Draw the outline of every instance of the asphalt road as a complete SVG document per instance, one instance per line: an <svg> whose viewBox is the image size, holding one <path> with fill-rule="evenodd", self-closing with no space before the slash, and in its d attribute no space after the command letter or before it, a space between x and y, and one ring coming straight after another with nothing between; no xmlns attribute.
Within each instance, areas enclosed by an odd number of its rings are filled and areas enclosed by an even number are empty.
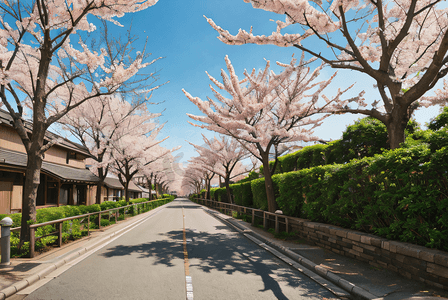
<svg viewBox="0 0 448 300"><path fill-rule="evenodd" d="M26 299L205 299L325 299L334 298L333 294L307 277L295 271L239 234L233 231L208 214L199 206L186 199L176 199L159 212L127 233L78 263L27 296Z"/></svg>

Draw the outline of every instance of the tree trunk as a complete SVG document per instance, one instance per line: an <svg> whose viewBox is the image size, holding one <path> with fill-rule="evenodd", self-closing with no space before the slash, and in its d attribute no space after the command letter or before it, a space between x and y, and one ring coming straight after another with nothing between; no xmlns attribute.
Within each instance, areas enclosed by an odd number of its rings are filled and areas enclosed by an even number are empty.
<svg viewBox="0 0 448 300"><path fill-rule="evenodd" d="M395 106L390 116L389 122L385 124L388 130L389 142L391 149L395 149L399 148L401 144L405 141L405 130L408 122L410 118L408 115L407 108L399 108L399 106Z"/></svg>
<svg viewBox="0 0 448 300"><path fill-rule="evenodd" d="M210 194L210 185L211 179L207 179L206 186L206 196L205 198L210 200L211 199Z"/></svg>
<svg viewBox="0 0 448 300"><path fill-rule="evenodd" d="M275 212L277 208L277 203L276 205L273 183L270 170L269 167L269 153L262 154L263 171L265 179L265 186L268 205L268 211L271 212Z"/></svg>
<svg viewBox="0 0 448 300"><path fill-rule="evenodd" d="M231 189L230 188L230 177L229 179L227 175L225 178L225 184L227 196L229 203L233 204L232 193Z"/></svg>
<svg viewBox="0 0 448 300"><path fill-rule="evenodd" d="M129 195L128 190L129 186L129 182L127 179L124 185L125 198L126 202L129 202Z"/></svg>
<svg viewBox="0 0 448 300"><path fill-rule="evenodd" d="M108 169L107 167L105 171L103 167L99 167L101 168L98 168L98 176L100 180L97 184L96 199L96 204L101 204L102 201L101 196L102 188L104 185L105 178L107 177ZM98 158L98 163L102 163L103 161L103 155L105 154L100 154Z"/></svg>
<svg viewBox="0 0 448 300"><path fill-rule="evenodd" d="M104 181L100 179L101 180L97 183L96 196L96 204L101 204L102 187L104 186Z"/></svg>
<svg viewBox="0 0 448 300"><path fill-rule="evenodd" d="M24 242L28 242L30 239L30 221L36 221L36 203L37 193L40 182L40 174L42 163L42 158L37 154L38 150L28 152L27 166L25 176L25 181L23 193L22 204L21 234L20 237L21 246Z"/></svg>

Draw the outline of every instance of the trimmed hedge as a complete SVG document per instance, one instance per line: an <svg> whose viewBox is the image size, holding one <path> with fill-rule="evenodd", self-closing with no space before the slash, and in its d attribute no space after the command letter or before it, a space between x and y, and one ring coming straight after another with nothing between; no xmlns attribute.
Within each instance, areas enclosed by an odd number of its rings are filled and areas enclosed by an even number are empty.
<svg viewBox="0 0 448 300"><path fill-rule="evenodd" d="M100 204L73 206L63 206L37 209L36 214L36 223L42 223L74 216L116 208L128 205L124 200L115 202L111 201L106 201ZM72 239L77 239L87 234L87 228L84 228L87 220L79 219L78 219L63 222L63 242ZM25 243L22 253L19 253L17 247L19 243L19 231L11 232L11 256L13 257L29 255L29 243ZM52 244L57 240L57 236L52 235L39 239L36 243L36 250L45 248L48 244ZM34 236L38 237L46 235L56 231L54 224L37 228ZM21 212L14 214L0 214L0 220L6 217L10 217L13 221L12 227L21 227ZM111 216L111 221L101 218L101 226L106 226L116 223L115 216ZM98 216L90 216L90 228L97 228ZM161 205L162 203L151 203L147 208L139 211L142 212L152 209ZM129 203L137 204L149 200L146 198L132 199ZM168 195L170 197L160 200L167 200L163 204L172 201L175 197ZM129 213L134 214L134 210L132 206L128 211ZM124 213L122 208L120 214Z"/></svg>
<svg viewBox="0 0 448 300"><path fill-rule="evenodd" d="M434 151L429 143L422 143L393 150L387 150L383 154L352 161L348 163L319 166L281 174L273 175L273 181L277 204L284 214L371 233L393 240L407 242L448 251L448 145ZM267 206L264 177L247 183L232 185L236 204L250 206L244 202L250 200L249 183L253 199L253 207L266 210ZM225 196L225 188L215 190L215 197L221 193Z"/></svg>
<svg viewBox="0 0 448 300"><path fill-rule="evenodd" d="M333 165L321 166L272 176L277 195L276 199L279 207L285 214L296 217L302 217L315 221L368 232L394 240L412 243L448 251L448 146L433 152L426 143L415 147L390 150L381 155L354 161L343 165ZM252 181L255 208L266 209L267 205L263 179Z"/></svg>
<svg viewBox="0 0 448 300"><path fill-rule="evenodd" d="M234 198L235 204L247 207L252 207L253 205L253 200L251 188L251 182L242 182L244 183L239 183L230 185L233 191Z"/></svg>

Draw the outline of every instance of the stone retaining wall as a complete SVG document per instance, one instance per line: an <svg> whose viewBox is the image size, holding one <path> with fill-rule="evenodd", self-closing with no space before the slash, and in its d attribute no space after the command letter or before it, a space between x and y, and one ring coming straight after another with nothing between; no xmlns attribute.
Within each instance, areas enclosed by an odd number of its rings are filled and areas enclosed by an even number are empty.
<svg viewBox="0 0 448 300"><path fill-rule="evenodd" d="M291 229L298 232L301 237L306 239L316 245L342 255L366 262L373 266L390 270L400 274L407 278L417 280L439 288L448 289L448 253L443 251L435 250L416 245L389 240L357 231L344 229L339 227L320 223L311 222L306 219L290 219Z"/></svg>

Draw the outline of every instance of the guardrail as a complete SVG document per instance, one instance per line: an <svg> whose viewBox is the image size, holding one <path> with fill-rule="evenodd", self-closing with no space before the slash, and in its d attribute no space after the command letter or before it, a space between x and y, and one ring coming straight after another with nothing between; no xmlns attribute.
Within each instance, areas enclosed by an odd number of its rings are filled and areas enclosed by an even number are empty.
<svg viewBox="0 0 448 300"><path fill-rule="evenodd" d="M241 213L247 214L252 216L252 225L255 225L255 218L259 218L263 220L263 227L266 229L270 228L269 223L274 223L275 232L278 233L280 232L280 226L284 227L286 232L289 233L290 224L290 220L295 218L286 216L282 214L278 213L273 213L258 209L247 207L241 206L234 204L219 202L212 200L200 198L195 198L198 204L201 204L211 208L223 211L226 215L234 211Z"/></svg>
<svg viewBox="0 0 448 300"><path fill-rule="evenodd" d="M98 226L101 230L101 219L102 215L107 213L110 221L111 213L115 215L115 219L118 224L119 214L120 216L120 210L124 210L123 215L126 220L126 210L129 208L133 208L133 214L139 214L141 209L146 209L148 204L157 202L162 201L168 201L165 199L157 199L159 200L154 200L138 203L128 205L101 211L80 215L65 218L51 221L43 223L34 224L30 225L30 253L29 255L31 259L35 256L35 242L42 238L49 236L54 235L58 236L57 242L57 246L60 247L62 246L62 234L63 222L83 218L87 218L87 235L90 236L90 220L91 216L98 215ZM47 225L56 225L56 231L47 234L36 238L35 233L36 229ZM20 231L21 227L14 227L16 228L11 228L11 232L16 231Z"/></svg>

